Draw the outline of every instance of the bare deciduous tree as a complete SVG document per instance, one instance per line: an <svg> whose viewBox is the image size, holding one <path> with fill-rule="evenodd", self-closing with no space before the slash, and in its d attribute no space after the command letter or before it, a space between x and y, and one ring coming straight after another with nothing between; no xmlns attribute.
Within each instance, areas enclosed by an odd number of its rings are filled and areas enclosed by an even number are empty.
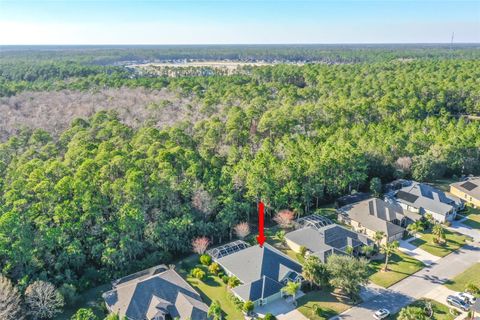
<svg viewBox="0 0 480 320"><path fill-rule="evenodd" d="M25 318L23 313L22 306L22 300L20 294L17 289L7 277L0 275L0 319L5 320L22 320Z"/></svg>
<svg viewBox="0 0 480 320"><path fill-rule="evenodd" d="M213 200L209 193L205 190L202 188L198 188L194 193L192 199L192 205L194 208L208 216L212 213L214 205L213 204Z"/></svg>
<svg viewBox="0 0 480 320"><path fill-rule="evenodd" d="M279 226L283 228L287 228L290 227L292 222L294 218L294 212L293 212L289 210L281 210L275 215L273 219Z"/></svg>
<svg viewBox="0 0 480 320"><path fill-rule="evenodd" d="M48 319L53 318L57 314L61 312L64 305L64 300L62 296L51 283L43 281L35 281L26 288L25 295L25 300L29 315L34 319Z"/></svg>
<svg viewBox="0 0 480 320"><path fill-rule="evenodd" d="M250 228L248 223L247 222L243 222L238 224L234 227L235 234L236 234L238 238L243 239L249 235L250 233Z"/></svg>
<svg viewBox="0 0 480 320"><path fill-rule="evenodd" d="M192 241L192 246L193 252L194 252L200 255L204 254L210 243L210 240L206 237L198 237Z"/></svg>
<svg viewBox="0 0 480 320"><path fill-rule="evenodd" d="M410 172L412 164L412 160L410 157L406 156L407 157L402 157L398 158L395 164L396 168L403 171L404 172Z"/></svg>

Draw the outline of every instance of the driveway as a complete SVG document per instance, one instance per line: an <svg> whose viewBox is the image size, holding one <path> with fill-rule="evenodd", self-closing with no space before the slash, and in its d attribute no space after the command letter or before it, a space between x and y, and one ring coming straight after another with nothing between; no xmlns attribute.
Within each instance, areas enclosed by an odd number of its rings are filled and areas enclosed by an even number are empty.
<svg viewBox="0 0 480 320"><path fill-rule="evenodd" d="M383 308L387 308L393 313L398 312L401 308L418 299L424 297L437 287L461 273L467 269L472 265L480 261L480 245L476 243L464 245L458 250L439 260L436 263L426 267L418 272L394 285L387 289L382 290L370 300L364 302L348 310L334 318L339 319L359 319L357 320L372 319L374 311Z"/></svg>
<svg viewBox="0 0 480 320"><path fill-rule="evenodd" d="M286 319L297 320L309 320L300 312L299 312L290 300L286 300L282 298L275 301L267 304L263 306L255 308L255 312L259 315L263 317L266 313L270 313L274 315L278 319L283 320L281 319L288 320ZM305 295L300 291L297 295L297 299L303 295Z"/></svg>
<svg viewBox="0 0 480 320"><path fill-rule="evenodd" d="M466 220L467 218L468 217L463 217L462 219L455 221L452 222L451 226L447 228L448 230L460 233L469 236L473 238L475 242L479 242L480 240L480 230L473 228L463 224L462 222Z"/></svg>
<svg viewBox="0 0 480 320"><path fill-rule="evenodd" d="M413 238L411 238L407 240L400 240L399 243L400 243L399 250L412 257L418 260L423 262L425 265L429 266L434 263L441 258L431 254L411 244L410 242L416 238L411 237Z"/></svg>

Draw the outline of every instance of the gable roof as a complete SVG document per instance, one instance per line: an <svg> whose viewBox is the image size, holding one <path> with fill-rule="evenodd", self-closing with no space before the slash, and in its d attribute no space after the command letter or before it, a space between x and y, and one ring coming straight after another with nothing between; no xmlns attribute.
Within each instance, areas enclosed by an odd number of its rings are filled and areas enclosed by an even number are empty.
<svg viewBox="0 0 480 320"><path fill-rule="evenodd" d="M237 277L243 284L232 290L243 299L254 301L274 294L280 291L283 286L280 282L292 273L301 274L302 270L301 265L270 245L266 243L261 247L258 245L252 246L214 260L229 272Z"/></svg>
<svg viewBox="0 0 480 320"><path fill-rule="evenodd" d="M178 317L182 319L202 320L207 319L207 305L203 303L198 293L179 275L173 269L166 269L164 272L152 274L148 271L140 274L137 278L129 277L127 281L118 281L114 282L114 289L103 294L103 298L111 311L116 313L121 317L125 316L129 319L136 320L152 319L155 317L164 318L167 314L173 318ZM150 277L145 275L150 273Z"/></svg>
<svg viewBox="0 0 480 320"><path fill-rule="evenodd" d="M404 187L395 194L397 201L416 208L424 208L424 209L438 214L445 215L454 209L457 204L456 199L448 196L442 191L424 183L412 182L411 186Z"/></svg>
<svg viewBox="0 0 480 320"><path fill-rule="evenodd" d="M460 190L473 198L478 199L480 199L480 177L476 177L474 178L470 178L466 181L459 182L451 184L450 186L454 187Z"/></svg>
<svg viewBox="0 0 480 320"><path fill-rule="evenodd" d="M365 200L352 205L346 206L339 210L342 214L347 215L350 219L358 222L363 226L373 231L381 231L385 233L387 237L395 235L404 231L405 229L391 222L395 219L401 221L405 216L402 208L398 204L394 204L377 198L370 198L372 199Z"/></svg>
<svg viewBox="0 0 480 320"><path fill-rule="evenodd" d="M365 244L369 244L372 242L366 236L350 230L335 224L332 224L318 229L311 227L307 227L290 232L285 235L285 238L298 245L306 247L309 250L315 255L319 257L324 261L326 256L333 253L344 252L347 246L357 247Z"/></svg>

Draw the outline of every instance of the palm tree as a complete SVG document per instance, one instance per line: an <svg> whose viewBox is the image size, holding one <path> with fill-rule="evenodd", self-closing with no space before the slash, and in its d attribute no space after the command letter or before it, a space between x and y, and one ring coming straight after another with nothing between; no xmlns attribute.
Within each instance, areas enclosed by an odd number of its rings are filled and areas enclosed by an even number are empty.
<svg viewBox="0 0 480 320"><path fill-rule="evenodd" d="M427 318L424 312L421 308L409 306L402 309L399 314L397 318L399 320L426 320Z"/></svg>
<svg viewBox="0 0 480 320"><path fill-rule="evenodd" d="M291 295L293 298L293 302L295 306L296 304L296 294L300 288L300 283L289 281L288 282L285 287L282 288L282 291L288 295Z"/></svg>
<svg viewBox="0 0 480 320"><path fill-rule="evenodd" d="M349 245L345 248L345 252L349 255L353 255L354 252L354 248L351 246Z"/></svg>
<svg viewBox="0 0 480 320"><path fill-rule="evenodd" d="M421 222L419 221L417 221L407 226L406 230L413 236L415 236L418 232L423 231L424 228L423 227Z"/></svg>
<svg viewBox="0 0 480 320"><path fill-rule="evenodd" d="M380 248L381 244L381 242L384 238L385 237L385 233L382 231L376 231L374 237L373 236L375 243L376 243L378 248Z"/></svg>
<svg viewBox="0 0 480 320"><path fill-rule="evenodd" d="M382 244L381 251L384 255L385 253L385 264L383 270L384 271L388 271L388 267L389 257L396 251L399 246L399 242L396 240L394 241L385 243L383 246Z"/></svg>
<svg viewBox="0 0 480 320"><path fill-rule="evenodd" d="M364 255L369 258L370 258L373 253L375 250L375 248L371 245L365 245L367 246L363 246L361 250Z"/></svg>
<svg viewBox="0 0 480 320"><path fill-rule="evenodd" d="M432 230L432 234L435 236L434 241L437 243L444 242L445 238L445 231L442 225L438 223L436 224L435 224Z"/></svg>
<svg viewBox="0 0 480 320"><path fill-rule="evenodd" d="M319 258L315 256L308 256L305 261L303 265L302 271L302 275L305 280L308 281L311 287L314 285L318 286L322 286L328 284L328 272L325 264L321 262Z"/></svg>

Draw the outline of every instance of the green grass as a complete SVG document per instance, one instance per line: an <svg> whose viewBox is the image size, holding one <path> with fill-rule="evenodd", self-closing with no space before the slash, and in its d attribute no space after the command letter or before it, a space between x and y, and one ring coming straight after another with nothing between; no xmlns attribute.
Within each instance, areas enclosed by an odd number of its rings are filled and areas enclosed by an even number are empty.
<svg viewBox="0 0 480 320"><path fill-rule="evenodd" d="M298 299L298 310L309 319L314 320L321 320L328 319L350 308L352 306L348 304L348 301L344 301L330 292L326 290L319 290L310 292ZM319 308L316 314L315 312L316 308L315 305Z"/></svg>
<svg viewBox="0 0 480 320"><path fill-rule="evenodd" d="M103 319L106 315L106 310L103 298L100 296L105 292L111 289L111 284L105 284L86 291L79 295L77 302L64 308L63 312L53 319L58 320L70 320L72 316L76 313L78 309L83 308L90 308L96 314L99 319Z"/></svg>
<svg viewBox="0 0 480 320"><path fill-rule="evenodd" d="M463 292L469 283L473 283L480 287L480 263L477 263L457 276L451 280L448 280L445 286L452 290L456 291Z"/></svg>
<svg viewBox="0 0 480 320"><path fill-rule="evenodd" d="M448 178L442 178L440 179L434 180L432 184L436 186L439 189L445 192L448 192L450 189L450 184L460 181L458 179Z"/></svg>
<svg viewBox="0 0 480 320"><path fill-rule="evenodd" d="M471 207L472 206L466 206L466 209L459 214L461 214L467 217L467 220L463 221L462 223L472 228L479 229L480 229L480 209Z"/></svg>
<svg viewBox="0 0 480 320"><path fill-rule="evenodd" d="M434 235L429 231L418 233L421 237L409 242L413 245L418 247L427 252L431 254L439 257L443 257L454 251L458 249L466 243L467 236L458 233L445 230L446 242L441 244L438 244L433 241Z"/></svg>
<svg viewBox="0 0 480 320"><path fill-rule="evenodd" d="M450 309L448 306L438 302L434 300L425 299L421 299L416 301L409 305L410 306L424 308L424 302L426 301L430 301L432 305L433 312L434 312L432 317L429 319L438 320L451 320L455 319L455 316L451 315L449 311ZM397 319L398 317L398 313L392 316L388 319Z"/></svg>
<svg viewBox="0 0 480 320"><path fill-rule="evenodd" d="M208 269L204 266L197 264L198 260L198 256L191 256L182 261L177 269L177 272L184 277L191 286L194 287L201 296L204 302L209 306L213 300L218 300L225 315L225 319L243 319L243 315L242 312L238 311L235 306L228 297L228 291L227 287L219 277L208 274ZM195 267L199 267L203 269L207 275L203 281L189 276L189 271Z"/></svg>
<svg viewBox="0 0 480 320"><path fill-rule="evenodd" d="M372 273L369 279L374 283L383 287L387 288L405 278L420 270L424 267L423 263L397 250L396 253L391 255L389 259L389 263L388 267L389 271L382 271L384 264L384 260L372 260L369 265Z"/></svg>

